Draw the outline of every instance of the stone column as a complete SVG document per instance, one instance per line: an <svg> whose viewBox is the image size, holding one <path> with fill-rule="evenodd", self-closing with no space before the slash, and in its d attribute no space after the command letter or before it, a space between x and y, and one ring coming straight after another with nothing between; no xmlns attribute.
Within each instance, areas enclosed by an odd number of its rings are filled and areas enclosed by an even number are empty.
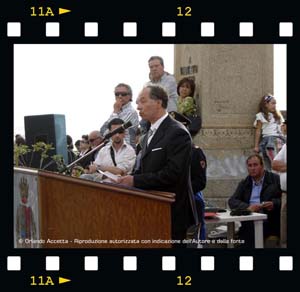
<svg viewBox="0 0 300 292"><path fill-rule="evenodd" d="M229 196L231 196L236 187L239 180L247 175L247 171L245 163L246 157L251 153L254 146L254 131L253 124L260 99L265 93L273 93L273 45L254 45L250 44L244 45L223 45L219 44L209 45L190 45L175 45L175 75L178 82L182 77L194 76L196 84L195 98L198 106L198 110L202 117L202 129L193 141L204 150L208 161L208 183L204 192L205 198L216 203L219 207L225 207Z"/></svg>

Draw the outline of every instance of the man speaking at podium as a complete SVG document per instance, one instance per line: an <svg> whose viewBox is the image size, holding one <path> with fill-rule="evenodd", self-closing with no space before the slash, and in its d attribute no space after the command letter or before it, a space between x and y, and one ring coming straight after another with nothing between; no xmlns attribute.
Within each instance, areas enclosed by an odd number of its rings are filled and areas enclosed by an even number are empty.
<svg viewBox="0 0 300 292"><path fill-rule="evenodd" d="M155 190L176 193L176 199L171 208L172 228L172 239L181 240L186 238L186 229L193 223L191 205L189 199L189 172L191 160L191 153L192 143L190 135L184 126L169 116L166 110L168 103L168 95L162 87L155 85L147 85L140 93L137 100L137 108L141 117L151 123L151 126L143 141L140 165L133 175L128 175L120 178L118 182L125 185L143 189Z"/></svg>

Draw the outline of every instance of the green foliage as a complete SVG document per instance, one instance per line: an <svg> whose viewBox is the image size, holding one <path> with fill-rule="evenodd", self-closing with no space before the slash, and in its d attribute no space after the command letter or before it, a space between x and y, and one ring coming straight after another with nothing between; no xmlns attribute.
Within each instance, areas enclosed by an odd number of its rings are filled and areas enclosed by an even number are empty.
<svg viewBox="0 0 300 292"><path fill-rule="evenodd" d="M24 156L25 155L31 151L27 145L19 145L19 147L16 143L14 146L14 162L16 166L25 165L26 165L26 162Z"/></svg>
<svg viewBox="0 0 300 292"><path fill-rule="evenodd" d="M64 173L65 168L65 164L63 158L63 156L61 155L54 155L51 157L56 164L57 166L58 172L63 173Z"/></svg>
<svg viewBox="0 0 300 292"><path fill-rule="evenodd" d="M62 168L64 165L64 163L62 155L55 155L51 156L51 161L45 165L43 167L44 160L49 157L49 153L48 152L55 149L52 145L53 144L47 144L43 142L38 142L34 144L33 144L31 149L26 145L14 145L14 164L17 166L26 166L31 167L32 162L34 154L35 155L39 155L40 157L40 161L39 168L42 169L46 169L50 164L55 163L57 164L58 168ZM30 157L30 161L31 162L27 163L25 158L29 156L28 153L31 153Z"/></svg>
<svg viewBox="0 0 300 292"><path fill-rule="evenodd" d="M42 169L43 169L43 163L45 159L49 157L50 156L46 153L50 150L52 150L56 148L52 147L52 144L47 144L43 142L38 142L33 145L32 144L33 150L33 152L39 152L41 157L40 160L40 164L39 168Z"/></svg>

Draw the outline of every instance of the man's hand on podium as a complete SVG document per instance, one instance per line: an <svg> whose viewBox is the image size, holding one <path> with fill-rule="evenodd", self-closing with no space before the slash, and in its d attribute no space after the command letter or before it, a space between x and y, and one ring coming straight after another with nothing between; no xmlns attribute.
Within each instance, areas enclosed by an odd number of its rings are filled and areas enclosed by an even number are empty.
<svg viewBox="0 0 300 292"><path fill-rule="evenodd" d="M125 176L119 177L117 183L132 187L134 186L133 183L133 176L129 175Z"/></svg>

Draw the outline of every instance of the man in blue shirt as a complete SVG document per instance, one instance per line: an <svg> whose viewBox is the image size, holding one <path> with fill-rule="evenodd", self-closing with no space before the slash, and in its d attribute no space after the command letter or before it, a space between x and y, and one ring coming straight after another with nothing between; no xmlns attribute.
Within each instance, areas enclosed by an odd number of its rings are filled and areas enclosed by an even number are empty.
<svg viewBox="0 0 300 292"><path fill-rule="evenodd" d="M280 216L281 196L280 181L278 175L264 169L263 159L259 154L249 155L246 161L248 172L248 176L240 182L235 192L229 200L228 202L230 209L248 209L254 212L259 212L267 214L268 218L264 223L264 239L272 235L279 236L280 232ZM239 231L239 238L245 240L244 247L254 247L254 231L253 222L249 221L244 221Z"/></svg>

